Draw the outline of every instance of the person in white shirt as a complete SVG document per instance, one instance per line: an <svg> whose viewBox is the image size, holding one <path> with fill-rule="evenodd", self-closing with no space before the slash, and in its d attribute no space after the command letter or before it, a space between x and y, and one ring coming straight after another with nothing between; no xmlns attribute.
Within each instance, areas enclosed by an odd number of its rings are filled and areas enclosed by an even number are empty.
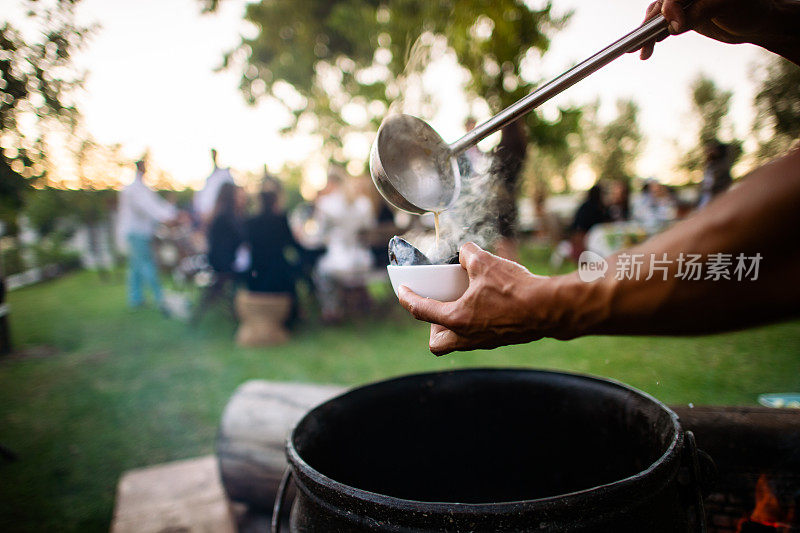
<svg viewBox="0 0 800 533"><path fill-rule="evenodd" d="M225 183L234 183L234 181L229 168L220 168L217 163L217 153L216 149L211 149L211 156L213 164L213 170L206 180L204 188L194 194L193 204L194 212L204 226L209 222L214 209L221 186Z"/></svg>
<svg viewBox="0 0 800 533"><path fill-rule="evenodd" d="M343 302L339 298L337 289L339 285L354 287L366 285L365 277L372 265L372 256L369 250L360 239L361 231L374 227L376 223L373 206L368 197L358 190L354 177L345 182L345 174L337 167L331 167L328 174L328 187L326 193L316 200L315 218L321 229L327 249L325 254L319 259L314 272L314 282L321 308L323 321L328 322L338 321L344 314Z"/></svg>
<svg viewBox="0 0 800 533"><path fill-rule="evenodd" d="M151 288L156 305L163 309L162 292L152 251L152 237L159 224L175 220L179 214L177 209L144 184L143 177L146 170L144 161L137 161L136 166L136 175L133 182L121 190L119 196L119 210L118 235L127 246L129 261L128 286L128 302L131 307L137 307L144 304L144 295L143 290L146 285Z"/></svg>

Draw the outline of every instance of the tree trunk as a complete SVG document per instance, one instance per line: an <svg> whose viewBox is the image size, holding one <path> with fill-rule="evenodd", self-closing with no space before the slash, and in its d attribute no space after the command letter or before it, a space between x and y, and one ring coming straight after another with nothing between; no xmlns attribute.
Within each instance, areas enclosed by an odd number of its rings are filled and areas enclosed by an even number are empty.
<svg viewBox="0 0 800 533"><path fill-rule="evenodd" d="M6 290L5 279L2 267L0 263L0 355L9 355L12 351L12 347L10 330L8 317L9 309L6 303Z"/></svg>

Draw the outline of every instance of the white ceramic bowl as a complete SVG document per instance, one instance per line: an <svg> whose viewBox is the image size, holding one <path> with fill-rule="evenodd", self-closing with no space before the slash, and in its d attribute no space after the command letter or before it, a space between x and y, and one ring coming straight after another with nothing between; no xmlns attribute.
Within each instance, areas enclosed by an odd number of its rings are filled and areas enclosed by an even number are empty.
<svg viewBox="0 0 800 533"><path fill-rule="evenodd" d="M396 295L400 286L404 285L421 296L441 301L454 301L460 298L468 288L469 282L467 273L460 264L439 265L401 266L388 265L387 268L391 283Z"/></svg>

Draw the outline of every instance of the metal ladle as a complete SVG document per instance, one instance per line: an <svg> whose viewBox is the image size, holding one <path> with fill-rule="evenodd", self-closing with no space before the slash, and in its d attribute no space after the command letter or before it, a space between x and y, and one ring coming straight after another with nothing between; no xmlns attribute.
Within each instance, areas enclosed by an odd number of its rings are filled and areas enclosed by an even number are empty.
<svg viewBox="0 0 800 533"><path fill-rule="evenodd" d="M499 130L624 54L636 50L648 42L669 35L667 20L660 14L635 30L553 80L542 86L470 131L449 146L430 125L416 117L404 114L393 115L385 119L379 129L371 150L370 161L371 176L377 188L386 200L399 209L416 214L444 211L454 204L460 192L461 178L455 157L491 134Z"/></svg>

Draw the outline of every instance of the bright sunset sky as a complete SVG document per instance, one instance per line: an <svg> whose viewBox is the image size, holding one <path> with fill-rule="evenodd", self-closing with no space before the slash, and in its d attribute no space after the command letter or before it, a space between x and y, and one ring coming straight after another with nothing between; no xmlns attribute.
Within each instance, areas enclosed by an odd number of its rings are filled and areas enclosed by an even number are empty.
<svg viewBox="0 0 800 533"><path fill-rule="evenodd" d="M202 15L196 0L84 0L78 9L82 20L98 22L102 27L77 59L77 65L90 71L81 103L89 131L102 143L121 143L127 156L136 157L149 147L154 163L171 173L178 185L199 186L210 170L209 147L218 147L222 164L241 170L259 170L265 163L275 172L285 160L302 161L314 156L319 147L311 138L282 139L277 132L285 117L279 105L266 103L254 108L246 105L238 90L238 72L214 72L224 52L235 46L244 27L241 21L245 0L224 0L217 14ZM733 115L737 136L746 137L752 121L752 102L755 84L751 78L754 67L767 55L751 45L726 46L693 34L668 39L646 63L629 54L585 80L544 107L546 113L558 104L585 103L599 97L603 105L600 116L612 116L616 98L633 97L641 107L640 122L648 140L639 168L640 175L669 180L676 152L674 140L680 137L686 142L695 134L690 121L689 84L701 71L709 74L722 88L734 90ZM576 10L568 28L556 35L546 59L537 67L543 78L551 78L625 34L641 22L647 0L553 0L557 11ZM461 135L466 106L450 73L444 66L439 84L442 88L441 108L432 125L450 142ZM319 178L322 161L310 170Z"/></svg>

